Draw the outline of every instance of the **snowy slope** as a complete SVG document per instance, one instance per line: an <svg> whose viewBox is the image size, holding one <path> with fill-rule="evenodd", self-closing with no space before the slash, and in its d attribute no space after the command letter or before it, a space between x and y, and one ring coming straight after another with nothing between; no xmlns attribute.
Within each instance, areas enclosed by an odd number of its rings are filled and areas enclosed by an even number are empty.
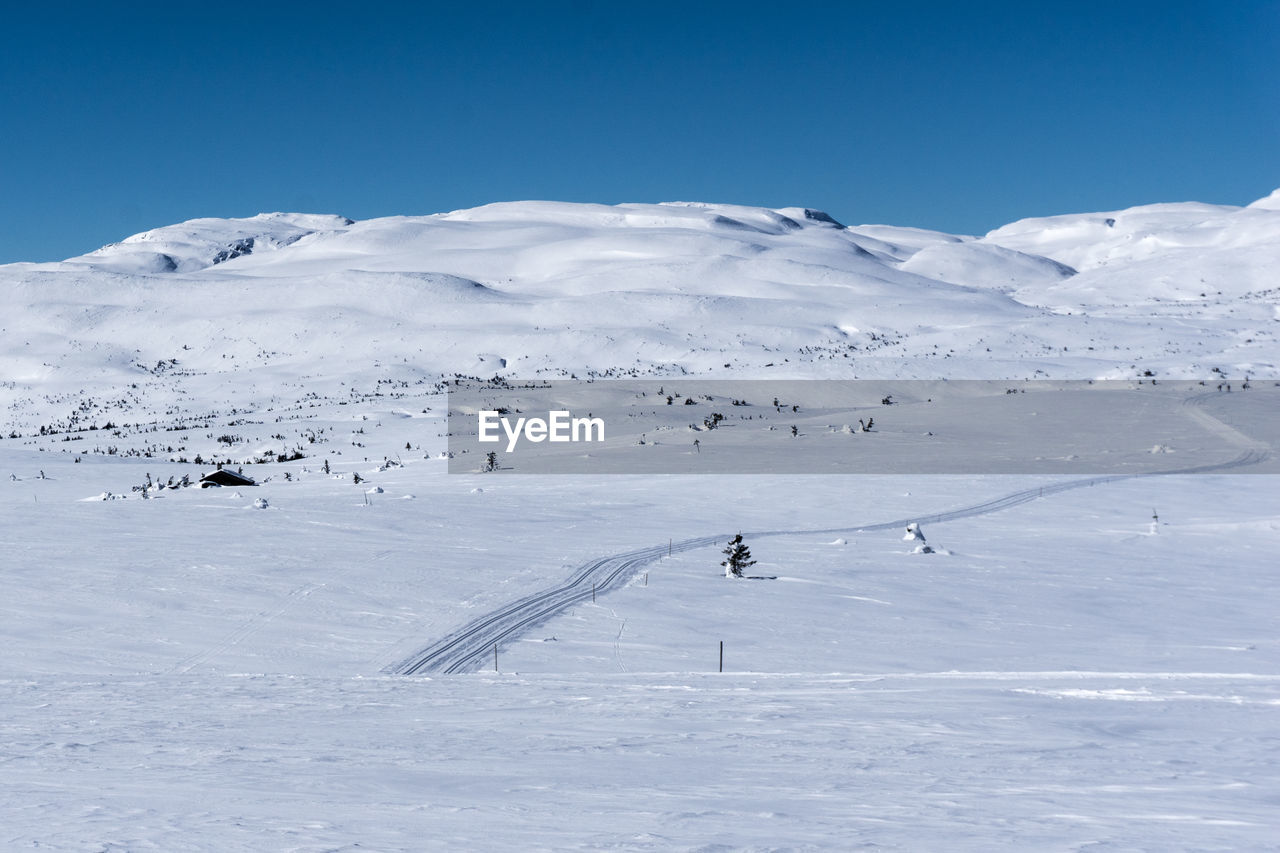
<svg viewBox="0 0 1280 853"><path fill-rule="evenodd" d="M782 849L1267 849L1279 835L1280 647L1274 632L1280 488L1268 474L1140 478L1056 492L1049 477L448 476L442 381L458 375L532 377L966 378L1183 376L1270 387L1277 374L1279 205L1275 194L1245 208L1184 204L1026 220L977 238L883 225L845 227L816 211L689 203L615 206L528 202L356 222L337 216L278 214L167 225L62 263L0 266L0 703L0 848L61 850ZM625 582L499 639L498 674L489 673L395 677L396 665L474 622L540 595L611 555L657 554ZM1183 413L1227 454L1272 452L1275 395L1259 389ZM734 531L746 531L763 581L726 581L719 548ZM260 486L203 490L178 486L219 457L242 465ZM970 508L924 530L937 552L925 556L881 523ZM815 411L796 444L841 436ZM662 556L662 545L700 537L713 543ZM1171 468L1192 455L1173 441Z"/></svg>
<svg viewBox="0 0 1280 853"><path fill-rule="evenodd" d="M885 226L845 228L818 211L701 204L603 206L522 201L442 214L354 222L334 215L268 214L233 220L204 219L158 228L62 263L0 267L5 313L0 323L0 356L4 362L0 426L19 432L66 420L72 411L101 413L103 400L127 398L132 409L158 418L187 398L263 407L387 383L417 383L455 374L520 376L716 374L785 377L1129 377L1147 371L1202 379L1214 367L1233 375L1272 375L1276 368L1274 269L1280 264L1280 213L1263 203L1242 209L1187 204L1017 222L977 239Z"/></svg>
<svg viewBox="0 0 1280 853"><path fill-rule="evenodd" d="M1277 238L1274 195L1244 208L1198 204L1155 204L1104 213L1022 220L992 231L981 242L1046 256L1078 270L1080 274L1066 281L1018 290L1018 298L1037 304L1068 304L1078 309L1111 312L1115 306L1146 306L1160 302L1175 302L1198 306L1240 302L1244 309L1256 302L1273 305L1273 272L1280 263L1280 242Z"/></svg>
<svg viewBox="0 0 1280 853"><path fill-rule="evenodd" d="M241 220L198 219L141 233L54 266L140 274L199 271L241 256L278 250L317 232L334 230L353 224L351 220L334 216L272 213Z"/></svg>
<svg viewBox="0 0 1280 853"><path fill-rule="evenodd" d="M723 478L492 478L442 476L443 462L412 458L390 471L342 454L331 477L304 461L279 467L261 488L169 491L149 500L83 500L182 466L0 449L0 467L20 476L0 483L6 534L0 690L7 711L0 813L8 846L62 849L703 849L716 843L734 848L1041 849L1265 849L1275 835L1280 648L1273 631L1280 524L1271 476L1184 478L1078 490L999 513L925 528L938 554L915 555L899 530L818 536L804 530L872 522L972 504L1010 491L1010 478L732 478L730 501ZM597 554L737 528L794 529L795 534L749 538L760 572L779 581L725 581L716 545L661 560L629 586L501 643L498 674L400 678L383 670L426 640L555 582ZM377 457L421 433L423 420L351 411ZM718 642L725 641L725 675L718 674Z"/></svg>

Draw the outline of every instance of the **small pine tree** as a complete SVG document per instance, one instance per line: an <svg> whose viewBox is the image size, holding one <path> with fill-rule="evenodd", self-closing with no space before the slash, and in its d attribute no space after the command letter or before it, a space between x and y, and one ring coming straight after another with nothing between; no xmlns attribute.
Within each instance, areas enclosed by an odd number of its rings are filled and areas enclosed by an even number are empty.
<svg viewBox="0 0 1280 853"><path fill-rule="evenodd" d="M497 470L498 464L496 452L487 452L484 470L490 472Z"/></svg>
<svg viewBox="0 0 1280 853"><path fill-rule="evenodd" d="M745 569L755 563L748 548L743 541L743 537L740 533L731 539L722 553L726 555L726 560L721 563L725 570L725 577L742 577Z"/></svg>

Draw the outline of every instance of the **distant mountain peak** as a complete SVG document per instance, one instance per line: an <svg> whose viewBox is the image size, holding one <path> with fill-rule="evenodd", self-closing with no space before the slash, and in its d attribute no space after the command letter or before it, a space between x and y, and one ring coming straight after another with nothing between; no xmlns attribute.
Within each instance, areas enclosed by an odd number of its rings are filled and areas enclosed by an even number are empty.
<svg viewBox="0 0 1280 853"><path fill-rule="evenodd" d="M175 272L195 272L259 251L282 248L314 233L341 231L355 223L352 219L335 215L273 212L242 218L199 218L142 232L67 261L72 266L85 266L115 272L145 274Z"/></svg>
<svg viewBox="0 0 1280 853"><path fill-rule="evenodd" d="M1246 207L1250 209L1275 210L1280 210L1280 187L1268 195L1253 202Z"/></svg>

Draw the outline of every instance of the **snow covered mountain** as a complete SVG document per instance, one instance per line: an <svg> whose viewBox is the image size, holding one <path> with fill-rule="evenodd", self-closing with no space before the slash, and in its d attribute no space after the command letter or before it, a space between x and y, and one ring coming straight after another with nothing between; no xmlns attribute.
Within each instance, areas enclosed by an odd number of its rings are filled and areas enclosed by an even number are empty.
<svg viewBox="0 0 1280 853"><path fill-rule="evenodd" d="M768 377L1131 377L1149 369L1158 376L1271 375L1277 370L1275 269L1280 269L1280 206L1275 194L1244 208L1187 203L1023 220L977 238L886 226L845 227L820 211L690 203L601 205L536 202L506 203L436 215L354 221L338 216L273 213L241 219L200 219L155 229L62 262L0 266L0 287L6 308L0 323L0 425L6 432L91 414L113 398L157 418L186 402L255 408L438 381L441 376L706 375Z"/></svg>
<svg viewBox="0 0 1280 853"><path fill-rule="evenodd" d="M441 381L457 375L753 378L994 377L1278 377L1280 193L1242 209L1184 203L1021 221L978 238L887 226L845 227L818 211L687 204L609 206L522 202L436 215L355 222L338 216L273 214L168 225L59 263L0 266L0 645L0 701L6 710L0 814L8 849L603 849L1273 849L1280 775L1280 648L1275 629L1278 478L1222 466L1193 476L642 476L451 474ZM1255 472L1275 446L1276 388L1179 403L1166 444L1080 429L1070 436L1117 460L1138 452L1183 472L1203 459L1189 439L1203 433L1221 459L1247 455ZM992 429L939 407L875 406L877 432L856 435L823 413L759 405L748 412L763 437L768 410L802 429L772 433L796 455L826 459L827 442L920 447L940 423L961 437ZM739 441L733 429L633 438L620 428L630 454L675 451L709 462ZM744 531L762 580L725 580L720 547ZM254 487L186 488L218 460L244 469ZM902 539L905 523L927 526L931 554ZM1055 417L1027 394L1028 417Z"/></svg>

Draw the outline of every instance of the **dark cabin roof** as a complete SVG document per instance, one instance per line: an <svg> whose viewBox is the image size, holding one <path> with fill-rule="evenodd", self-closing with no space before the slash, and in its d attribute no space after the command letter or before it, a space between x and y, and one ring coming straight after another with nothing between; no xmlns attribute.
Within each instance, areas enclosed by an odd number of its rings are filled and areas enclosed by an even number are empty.
<svg viewBox="0 0 1280 853"><path fill-rule="evenodd" d="M223 486L257 486L256 482L251 478L227 469L219 469L208 473L201 477L201 483Z"/></svg>

